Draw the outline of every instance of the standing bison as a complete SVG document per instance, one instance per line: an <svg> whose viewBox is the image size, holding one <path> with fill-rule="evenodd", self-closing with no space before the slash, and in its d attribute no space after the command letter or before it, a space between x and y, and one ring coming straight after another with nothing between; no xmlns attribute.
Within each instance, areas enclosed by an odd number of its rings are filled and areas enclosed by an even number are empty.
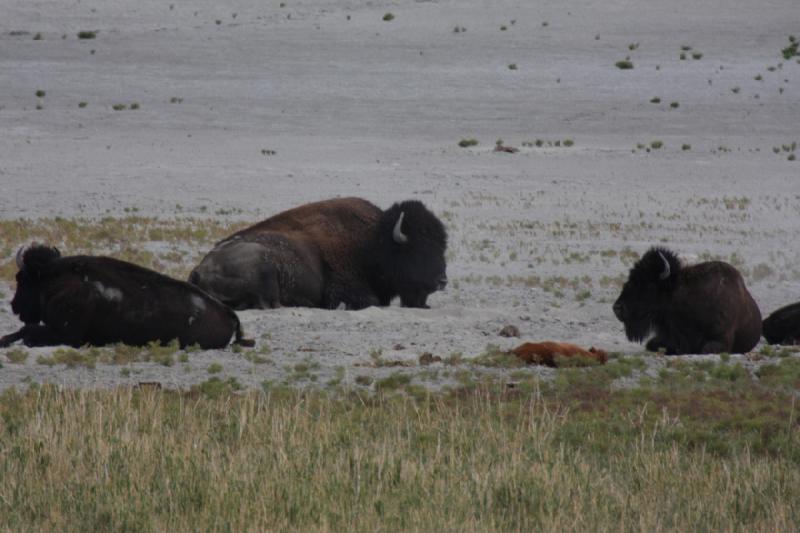
<svg viewBox="0 0 800 533"><path fill-rule="evenodd" d="M0 348L21 339L27 346L46 346L63 344L78 347L88 344L98 346L119 342L134 345L142 345L155 341L165 344L177 338L181 348L195 343L206 349L225 347L234 336L237 343L251 344L242 338L241 326L234 311L196 287L130 263L106 257L80 256L63 257L55 247L35 246L17 252L17 288L11 304L13 310L25 325L18 331L0 339Z"/></svg>
<svg viewBox="0 0 800 533"><path fill-rule="evenodd" d="M306 204L283 212L234 234L218 243L190 274L189 281L236 309L294 306L359 309L375 305L386 306L398 295L403 306L425 308L430 294L445 287L447 282L445 256L447 236L442 222L420 202L413 200L396 203L385 211L364 199L356 198L341 198Z"/></svg>
<svg viewBox="0 0 800 533"><path fill-rule="evenodd" d="M793 345L800 344L800 303L795 303L781 308L770 314L763 322L763 335L769 344L776 344Z"/></svg>
<svg viewBox="0 0 800 533"><path fill-rule="evenodd" d="M676 255L667 249L654 247L644 254L633 267L619 297L612 307L616 317L624 323L627 338L632 341L641 342L654 332L654 336L645 344L649 351L665 350L668 355L729 352L740 353L749 351L758 343L761 333L761 315L757 305L746 288L741 275L734 267L724 262L714 261L688 266L682 265Z"/></svg>

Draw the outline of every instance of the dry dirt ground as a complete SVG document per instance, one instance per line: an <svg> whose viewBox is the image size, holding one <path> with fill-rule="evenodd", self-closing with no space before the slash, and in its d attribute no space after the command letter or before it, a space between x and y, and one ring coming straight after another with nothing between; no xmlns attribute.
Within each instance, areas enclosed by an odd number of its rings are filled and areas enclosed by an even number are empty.
<svg viewBox="0 0 800 533"><path fill-rule="evenodd" d="M800 134L800 56L785 59L781 52L800 31L797 0L623 1L496 1L240 1L3 0L0 17L0 219L123 217L132 212L160 218L197 217L227 222L255 221L303 202L358 194L382 206L407 198L420 198L443 219L449 232L448 289L430 298L431 309L372 308L357 312L290 309L239 313L249 335L256 337L265 362L257 364L230 350L192 353L185 363L98 364L94 370L37 364L54 349L33 349L21 365L2 360L0 389L33 381L95 387L149 381L180 388L209 379L208 365L222 365L219 375L256 388L265 381L290 384L361 383L396 372L413 373L415 381L432 387L452 382L459 366L403 367L379 366L387 361L416 361L420 354L478 356L492 344L506 349L524 340L561 340L630 354L642 348L627 341L610 308L633 261L653 243L671 247L691 261L720 257L740 267L764 314L800 298L800 162L792 160ZM18 327L9 307L13 283L2 288L1 331ZM522 340L497 336L507 323L520 327ZM497 140L520 149L514 154L492 152ZM10 243L1 260L10 261L18 243ZM463 149L458 142L472 137L480 144ZM78 39L79 31L96 31L95 39ZM629 57L632 70L614 66Z"/></svg>

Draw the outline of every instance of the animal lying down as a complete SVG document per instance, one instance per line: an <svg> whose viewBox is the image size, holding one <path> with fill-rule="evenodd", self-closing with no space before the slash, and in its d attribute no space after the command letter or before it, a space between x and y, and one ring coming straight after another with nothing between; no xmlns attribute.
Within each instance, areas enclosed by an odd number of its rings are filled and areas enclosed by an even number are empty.
<svg viewBox="0 0 800 533"><path fill-rule="evenodd" d="M388 306L397 295L404 307L426 308L428 295L444 288L447 282L445 257L447 234L442 222L419 201L411 200L395 204L385 211L362 198L338 198L302 205L275 215L219 242L190 274L189 281L236 309L265 308L288 306L359 309L371 306Z"/></svg>
<svg viewBox="0 0 800 533"><path fill-rule="evenodd" d="M800 303L796 303L781 308L769 315L763 322L763 335L769 344L796 345L800 344Z"/></svg>
<svg viewBox="0 0 800 533"><path fill-rule="evenodd" d="M742 276L733 265L718 261L705 262L689 266L683 265L674 253L664 248L654 247L645 253L633 267L619 297L613 306L613 312L624 325L627 339L639 343L654 334L646 343L647 350L654 351L664 350L667 355L717 353L742 353L750 351L760 340L762 326L760 310L745 286Z"/></svg>
<svg viewBox="0 0 800 533"><path fill-rule="evenodd" d="M592 360L602 364L606 363L608 359L608 355L605 351L591 347L588 351L576 345L568 343L547 341L534 343L528 342L521 345L515 348L510 352L526 363L550 366L556 366L556 361L558 357L567 358L580 357Z"/></svg>
<svg viewBox="0 0 800 533"><path fill-rule="evenodd" d="M181 347L196 344L205 349L227 347L233 336L235 344L252 345L252 341L243 339L241 325L234 311L195 286L130 263L107 257L81 256L62 257L56 248L35 245L27 249L21 248L17 254L17 289L10 306L25 325L18 331L0 338L0 348L20 340L29 346L69 345L75 347L86 345L100 346L112 343L143 345L155 341L165 344L177 338Z"/></svg>

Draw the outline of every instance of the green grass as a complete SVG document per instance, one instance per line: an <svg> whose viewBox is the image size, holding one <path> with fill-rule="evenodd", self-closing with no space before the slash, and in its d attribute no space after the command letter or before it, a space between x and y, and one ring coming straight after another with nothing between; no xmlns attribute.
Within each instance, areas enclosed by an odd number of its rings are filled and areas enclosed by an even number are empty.
<svg viewBox="0 0 800 533"><path fill-rule="evenodd" d="M95 39L96 37L96 32L92 31L79 31L77 35L78 39Z"/></svg>
<svg viewBox="0 0 800 533"><path fill-rule="evenodd" d="M478 145L479 143L476 139L472 138L466 138L459 141L458 146L464 148Z"/></svg>
<svg viewBox="0 0 800 533"><path fill-rule="evenodd" d="M0 530L411 530L495 530L574 531L578 530L795 531L800 518L800 436L794 404L789 396L752 390L618 391L595 387L527 391L482 385L449 393L413 395L304 392L275 388L263 393L238 394L239 383L212 378L187 394L152 390L72 391L46 386L0 395Z"/></svg>
<svg viewBox="0 0 800 533"><path fill-rule="evenodd" d="M620 69L624 70L629 69L633 69L634 67L633 62L629 60L620 60L615 63L615 66Z"/></svg>

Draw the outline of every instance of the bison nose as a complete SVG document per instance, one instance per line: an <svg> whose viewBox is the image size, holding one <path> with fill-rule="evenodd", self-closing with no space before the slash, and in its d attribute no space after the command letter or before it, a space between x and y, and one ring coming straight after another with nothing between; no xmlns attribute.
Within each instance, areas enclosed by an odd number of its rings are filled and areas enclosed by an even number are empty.
<svg viewBox="0 0 800 533"><path fill-rule="evenodd" d="M437 290L443 290L446 288L448 281L446 275L443 275L439 278L437 286Z"/></svg>
<svg viewBox="0 0 800 533"><path fill-rule="evenodd" d="M624 306L621 302L617 301L613 306L613 311L615 315L620 321L624 321L625 310Z"/></svg>

